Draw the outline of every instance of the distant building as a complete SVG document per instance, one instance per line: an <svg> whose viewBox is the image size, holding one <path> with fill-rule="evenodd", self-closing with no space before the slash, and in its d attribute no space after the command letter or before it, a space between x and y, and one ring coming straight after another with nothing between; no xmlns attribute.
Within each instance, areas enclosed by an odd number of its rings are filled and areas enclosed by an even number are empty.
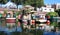
<svg viewBox="0 0 60 35"><path fill-rule="evenodd" d="M49 4L47 4L43 7L51 8L52 6Z"/></svg>
<svg viewBox="0 0 60 35"><path fill-rule="evenodd" d="M52 8L56 9L60 9L60 3L56 3L58 4L52 4Z"/></svg>

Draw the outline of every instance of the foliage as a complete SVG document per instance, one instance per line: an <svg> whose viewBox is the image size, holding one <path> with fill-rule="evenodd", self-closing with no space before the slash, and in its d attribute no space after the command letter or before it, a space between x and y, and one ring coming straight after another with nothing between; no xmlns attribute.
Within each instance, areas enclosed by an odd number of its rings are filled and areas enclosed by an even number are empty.
<svg viewBox="0 0 60 35"><path fill-rule="evenodd" d="M47 16L54 16L52 17L58 16L58 13L54 12L50 12L45 15Z"/></svg>
<svg viewBox="0 0 60 35"><path fill-rule="evenodd" d="M58 14L60 17L60 9L56 10L55 10Z"/></svg>
<svg viewBox="0 0 60 35"><path fill-rule="evenodd" d="M33 5L37 7L40 7L44 5L44 4L43 0L13 0L11 1L17 4L17 5L21 4L26 5Z"/></svg>
<svg viewBox="0 0 60 35"><path fill-rule="evenodd" d="M0 0L0 3L4 4L7 3L7 0Z"/></svg>
<svg viewBox="0 0 60 35"><path fill-rule="evenodd" d="M40 7L44 5L44 1L42 0L10 0L13 2L17 4L17 5L21 4L26 5L32 5L38 7ZM0 0L0 3L4 4L8 2L8 0Z"/></svg>
<svg viewBox="0 0 60 35"><path fill-rule="evenodd" d="M52 21L51 26L57 26L57 22L53 22Z"/></svg>
<svg viewBox="0 0 60 35"><path fill-rule="evenodd" d="M43 6L44 4L43 0L36 0L36 6L39 7Z"/></svg>
<svg viewBox="0 0 60 35"><path fill-rule="evenodd" d="M17 4L17 5L22 4L23 1L21 0L10 0L13 2Z"/></svg>
<svg viewBox="0 0 60 35"><path fill-rule="evenodd" d="M17 17L20 13L20 11L17 11L16 14Z"/></svg>
<svg viewBox="0 0 60 35"><path fill-rule="evenodd" d="M17 4L17 5L21 4L26 5L33 5L39 7L43 6L44 5L44 1L42 0L10 0L13 2ZM8 0L0 0L0 3L4 4L8 2Z"/></svg>

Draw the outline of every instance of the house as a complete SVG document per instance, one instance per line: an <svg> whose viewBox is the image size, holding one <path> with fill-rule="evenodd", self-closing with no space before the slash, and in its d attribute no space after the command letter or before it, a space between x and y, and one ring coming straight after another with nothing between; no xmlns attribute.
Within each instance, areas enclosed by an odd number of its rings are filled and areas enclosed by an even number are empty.
<svg viewBox="0 0 60 35"><path fill-rule="evenodd" d="M40 10L42 12L54 12L54 8L45 7L41 7Z"/></svg>

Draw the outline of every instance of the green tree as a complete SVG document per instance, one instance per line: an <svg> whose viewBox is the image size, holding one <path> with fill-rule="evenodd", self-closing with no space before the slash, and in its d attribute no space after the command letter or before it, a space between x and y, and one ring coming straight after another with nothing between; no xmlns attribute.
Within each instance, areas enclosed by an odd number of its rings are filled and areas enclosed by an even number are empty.
<svg viewBox="0 0 60 35"><path fill-rule="evenodd" d="M13 2L17 4L17 5L20 4L26 5L30 5L38 7L40 7L44 5L44 0L10 0Z"/></svg>
<svg viewBox="0 0 60 35"><path fill-rule="evenodd" d="M58 14L57 12L50 12L45 15L47 16L51 16L55 17L59 15Z"/></svg>
<svg viewBox="0 0 60 35"><path fill-rule="evenodd" d="M50 20L49 18L51 25L56 26L57 26L57 22L53 22L54 18L53 20L53 17L57 17L58 15L58 13L54 12L50 12L46 14L46 16L50 16Z"/></svg>
<svg viewBox="0 0 60 35"><path fill-rule="evenodd" d="M60 17L60 9L56 10L55 10L58 14Z"/></svg>
<svg viewBox="0 0 60 35"><path fill-rule="evenodd" d="M44 6L44 0L36 0L36 6L39 7Z"/></svg>
<svg viewBox="0 0 60 35"><path fill-rule="evenodd" d="M31 4L31 0L25 0L25 5L30 5Z"/></svg>
<svg viewBox="0 0 60 35"><path fill-rule="evenodd" d="M7 3L7 0L0 0L0 3L4 4Z"/></svg>
<svg viewBox="0 0 60 35"><path fill-rule="evenodd" d="M13 2L17 4L17 5L22 4L23 4L23 1L21 0L10 0Z"/></svg>

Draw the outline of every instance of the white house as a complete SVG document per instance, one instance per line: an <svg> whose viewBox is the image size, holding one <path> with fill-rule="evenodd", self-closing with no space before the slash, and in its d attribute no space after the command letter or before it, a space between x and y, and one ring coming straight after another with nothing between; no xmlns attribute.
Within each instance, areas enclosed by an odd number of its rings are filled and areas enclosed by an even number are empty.
<svg viewBox="0 0 60 35"><path fill-rule="evenodd" d="M54 12L54 8L46 7L40 7L42 8L37 8L37 11L46 12Z"/></svg>
<svg viewBox="0 0 60 35"><path fill-rule="evenodd" d="M39 9L43 12L54 12L54 8L42 7Z"/></svg>

